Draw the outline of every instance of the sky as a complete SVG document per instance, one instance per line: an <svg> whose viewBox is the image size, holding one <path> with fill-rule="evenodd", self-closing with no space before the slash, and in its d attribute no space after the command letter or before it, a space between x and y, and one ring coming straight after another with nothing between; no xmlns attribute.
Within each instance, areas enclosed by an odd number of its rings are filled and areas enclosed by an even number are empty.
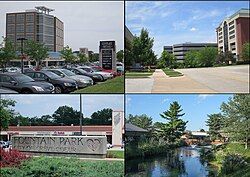
<svg viewBox="0 0 250 177"><path fill-rule="evenodd" d="M2 99L6 99L8 98L16 101L16 104L14 108L16 113L20 113L22 116L35 117L35 116L39 117L43 115L52 115L56 111L58 107L66 105L72 107L76 110L80 111L80 98L79 94L72 94L52 95L48 95L44 94L40 95L33 94L29 95L11 94L7 95L5 94L1 94ZM92 113L105 108L110 108L114 110L120 111L124 111L124 96L121 94L83 94L82 97L82 110L85 117L91 117Z"/></svg>
<svg viewBox="0 0 250 177"><path fill-rule="evenodd" d="M223 20L227 17L233 14L242 8L249 8L249 1L150 1L134 1L132 2L126 2L126 7L125 11L126 17L126 25L130 30L133 34L140 35L140 30L144 27L149 31L149 35L154 38L154 48L155 53L159 56L163 50L163 46L176 44L180 43L191 42L216 42L216 29Z"/></svg>
<svg viewBox="0 0 250 177"><path fill-rule="evenodd" d="M153 122L163 122L166 120L162 118L161 119L160 114L169 109L170 103L177 101L181 106L185 114L182 118L183 120L188 121L187 126L187 130L191 130L194 131L202 129L209 130L205 122L208 118L207 115L210 114L219 113L222 102L227 102L229 98L233 96L232 94L131 94L126 96L126 109L125 111L126 115L132 114L133 115L138 115L145 114L153 118Z"/></svg>
<svg viewBox="0 0 250 177"><path fill-rule="evenodd" d="M124 3L120 1L121 2L110 2L106 1L104 2L100 1L96 2L58 1L51 2L41 1L0 1L0 35L5 36L6 13L13 12L19 12L24 11L28 9L34 9L35 6L45 6L56 10L50 13L57 17L64 22L64 35L65 39L64 42L65 46L68 45L74 50L79 50L79 48L86 47L90 50L95 52L99 52L99 40L115 40L116 42L117 51L118 51L124 48L124 41L123 43L124 35L123 29L124 23Z"/></svg>

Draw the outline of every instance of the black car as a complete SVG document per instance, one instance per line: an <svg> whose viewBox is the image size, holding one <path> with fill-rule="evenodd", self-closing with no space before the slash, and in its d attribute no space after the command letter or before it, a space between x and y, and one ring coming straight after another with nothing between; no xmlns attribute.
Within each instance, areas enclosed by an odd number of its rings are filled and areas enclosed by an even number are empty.
<svg viewBox="0 0 250 177"><path fill-rule="evenodd" d="M102 76L102 75L89 72L86 72L85 70L78 68L69 68L67 69L73 72L78 75L81 75L90 77L94 82L94 83L99 82L105 81L103 77Z"/></svg>
<svg viewBox="0 0 250 177"><path fill-rule="evenodd" d="M69 93L76 90L78 87L75 81L71 79L62 78L56 74L50 71L43 70L41 71L36 71L24 73L28 76L32 78L37 81L43 81L48 82L54 85L55 89L55 93Z"/></svg>
<svg viewBox="0 0 250 177"><path fill-rule="evenodd" d="M51 84L43 82L38 82L33 79L32 78L20 73L0 73L0 87L8 88L15 91L19 93L53 93L54 91L54 86Z"/></svg>

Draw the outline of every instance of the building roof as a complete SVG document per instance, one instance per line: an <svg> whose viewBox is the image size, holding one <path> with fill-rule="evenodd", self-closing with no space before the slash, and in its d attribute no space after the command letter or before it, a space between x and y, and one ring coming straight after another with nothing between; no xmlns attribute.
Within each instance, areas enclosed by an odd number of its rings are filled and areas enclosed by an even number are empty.
<svg viewBox="0 0 250 177"><path fill-rule="evenodd" d="M142 132L147 133L148 131L137 126L130 123L126 123L125 128L126 132Z"/></svg>
<svg viewBox="0 0 250 177"><path fill-rule="evenodd" d="M191 134L194 136L209 136L207 132L196 131L192 131Z"/></svg>
<svg viewBox="0 0 250 177"><path fill-rule="evenodd" d="M57 131L74 132L78 132L80 130L80 126L9 126L7 132L11 132L26 131ZM87 131L102 132L106 132L108 134L112 134L112 126L110 125L102 125L98 126L83 126L83 131Z"/></svg>
<svg viewBox="0 0 250 177"><path fill-rule="evenodd" d="M185 42L187 43L175 44L172 46L174 47L189 46L194 46L198 47L203 46L215 46L216 48L217 44L218 43L197 43Z"/></svg>

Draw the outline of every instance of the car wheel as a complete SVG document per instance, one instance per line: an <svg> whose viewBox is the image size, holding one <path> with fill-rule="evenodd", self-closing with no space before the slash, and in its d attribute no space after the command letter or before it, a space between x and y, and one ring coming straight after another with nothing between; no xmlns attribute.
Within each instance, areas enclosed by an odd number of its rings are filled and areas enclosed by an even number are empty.
<svg viewBox="0 0 250 177"><path fill-rule="evenodd" d="M62 93L62 88L59 86L55 86L55 93Z"/></svg>

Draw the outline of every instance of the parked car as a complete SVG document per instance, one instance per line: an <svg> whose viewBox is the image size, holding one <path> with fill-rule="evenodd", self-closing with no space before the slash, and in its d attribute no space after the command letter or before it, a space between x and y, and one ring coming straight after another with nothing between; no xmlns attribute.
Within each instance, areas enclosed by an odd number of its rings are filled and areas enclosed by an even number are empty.
<svg viewBox="0 0 250 177"><path fill-rule="evenodd" d="M66 78L71 79L77 82L78 88L85 88L85 87L93 85L93 81L90 77L81 75L77 75L73 72L69 70L65 69L47 69L47 71L50 71L54 73L63 78Z"/></svg>
<svg viewBox="0 0 250 177"><path fill-rule="evenodd" d="M78 68L69 68L68 70L72 71L73 72L78 75L88 76L88 77L92 78L92 79L95 85L96 82L100 82L105 81L101 74L92 73L90 72L86 72L85 70Z"/></svg>
<svg viewBox="0 0 250 177"><path fill-rule="evenodd" d="M55 89L55 93L69 93L76 90L78 88L77 84L74 80L65 78L63 78L52 72L50 71L43 70L39 71L35 71L24 73L28 76L32 78L37 81L49 82L50 83L54 85Z"/></svg>
<svg viewBox="0 0 250 177"><path fill-rule="evenodd" d="M8 88L13 90L19 93L53 93L54 91L54 86L51 84L44 82L38 82L26 75L19 73L0 73L0 87Z"/></svg>
<svg viewBox="0 0 250 177"><path fill-rule="evenodd" d="M82 66L78 68L85 70L86 72L98 74L102 75L102 76L105 80L113 78L113 74L111 73L100 71L98 71L90 67L86 66Z"/></svg>
<svg viewBox="0 0 250 177"><path fill-rule="evenodd" d="M19 93L15 91L7 88L1 87L0 88L0 94L5 94L3 93L8 94L9 94L12 93L10 94L15 93Z"/></svg>
<svg viewBox="0 0 250 177"><path fill-rule="evenodd" d="M113 77L117 76L117 72L112 71L114 70L109 70L105 69L100 66L89 66L96 72L105 72L110 73L114 76Z"/></svg>
<svg viewBox="0 0 250 177"><path fill-rule="evenodd" d="M107 149L109 149L113 147L113 145L109 143L107 143Z"/></svg>
<svg viewBox="0 0 250 177"><path fill-rule="evenodd" d="M8 148L8 144L4 141L0 141L0 148Z"/></svg>
<svg viewBox="0 0 250 177"><path fill-rule="evenodd" d="M8 67L6 68L7 72L14 72L21 73L21 68L15 67Z"/></svg>

